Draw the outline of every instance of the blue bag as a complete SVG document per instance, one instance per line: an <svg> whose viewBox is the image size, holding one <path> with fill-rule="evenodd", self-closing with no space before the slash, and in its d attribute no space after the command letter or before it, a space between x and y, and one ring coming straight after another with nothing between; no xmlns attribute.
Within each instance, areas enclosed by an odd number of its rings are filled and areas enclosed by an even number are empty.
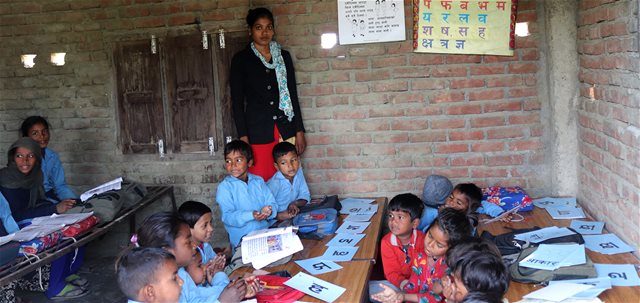
<svg viewBox="0 0 640 303"><path fill-rule="evenodd" d="M336 209L332 208L322 208L298 214L293 220L293 225L298 226L299 228L299 233L315 233L317 236L322 237L334 233L337 228L338 222Z"/></svg>

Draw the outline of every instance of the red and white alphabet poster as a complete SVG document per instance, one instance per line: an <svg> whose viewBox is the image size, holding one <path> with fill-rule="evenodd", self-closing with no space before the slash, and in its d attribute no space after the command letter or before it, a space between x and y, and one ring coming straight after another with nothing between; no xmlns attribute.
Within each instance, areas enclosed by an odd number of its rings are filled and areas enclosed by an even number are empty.
<svg viewBox="0 0 640 303"><path fill-rule="evenodd" d="M517 6L517 0L505 0L501 1L495 0L413 0L413 16L414 20L413 35L413 44L414 52L431 53L474 54L500 55L511 56L515 47L514 31Z"/></svg>

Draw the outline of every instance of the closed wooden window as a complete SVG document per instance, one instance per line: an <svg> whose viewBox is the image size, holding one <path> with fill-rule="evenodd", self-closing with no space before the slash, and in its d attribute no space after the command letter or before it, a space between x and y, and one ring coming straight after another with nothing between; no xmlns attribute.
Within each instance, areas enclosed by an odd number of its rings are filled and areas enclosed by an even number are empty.
<svg viewBox="0 0 640 303"><path fill-rule="evenodd" d="M157 54L152 54L149 40L122 42L117 44L114 51L114 61L117 83L117 98L120 129L120 141L124 154L151 153L158 153L158 141L162 140L166 153L197 153L209 151L209 138L213 138L216 149L224 143L224 138L228 136L237 137L231 109L231 102L229 86L229 69L232 56L247 45L246 33L225 34L225 49L219 48L218 35L209 36L209 49L202 49L202 35L187 35L157 39Z"/></svg>

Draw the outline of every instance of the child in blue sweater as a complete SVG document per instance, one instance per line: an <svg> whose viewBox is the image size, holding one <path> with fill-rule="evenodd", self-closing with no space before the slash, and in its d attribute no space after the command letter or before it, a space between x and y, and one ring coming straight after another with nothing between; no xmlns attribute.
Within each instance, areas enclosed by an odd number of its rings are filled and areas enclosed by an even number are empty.
<svg viewBox="0 0 640 303"><path fill-rule="evenodd" d="M216 202L220 205L221 219L228 233L231 244L234 249L240 244L243 236L254 230L265 229L269 227L269 219L275 219L278 208L275 199L262 178L248 172L248 168L253 164L253 156L251 148L245 141L235 140L228 143L224 148L225 168L229 175L219 184L216 195Z"/></svg>
<svg viewBox="0 0 640 303"><path fill-rule="evenodd" d="M277 220L286 220L295 217L299 211L299 207L306 205L310 198L310 194L309 189L300 166L300 159L297 153L295 146L289 142L283 141L274 146L272 154L275 162L275 166L278 170L274 176L266 183L274 196L278 207L277 212Z"/></svg>

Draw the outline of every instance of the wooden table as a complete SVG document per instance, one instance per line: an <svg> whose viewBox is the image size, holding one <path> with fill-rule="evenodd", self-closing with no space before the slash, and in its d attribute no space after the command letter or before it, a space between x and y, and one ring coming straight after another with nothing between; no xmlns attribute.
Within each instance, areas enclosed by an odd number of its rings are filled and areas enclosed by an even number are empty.
<svg viewBox="0 0 640 303"><path fill-rule="evenodd" d="M343 268L339 270L327 273L316 275L315 277L340 286L345 288L346 290L335 302L368 302L368 281L379 250L379 245L383 212L387 202L387 198L376 198L375 202L378 206L377 212L372 218L369 225L365 231L365 237L356 244L359 248L352 261L344 262L338 262ZM293 260L301 260L321 256L327 249L326 245L335 235L329 235L320 240L316 240L302 239L304 249L293 256L292 261L285 264L266 269L271 272L286 270L294 275L303 270ZM243 267L236 270L232 275L241 275L252 272L253 267ZM324 302L308 295L306 295L299 300L307 302ZM347 215L340 215L339 223L342 224Z"/></svg>
<svg viewBox="0 0 640 303"><path fill-rule="evenodd" d="M570 225L571 220L556 220L551 217L546 210L534 206L533 212L521 213L525 219L521 222L506 223L500 222L495 222L488 225L480 225L477 232L481 233L484 229L494 235L510 232L506 227L515 228L530 228L536 226L543 228L551 226L566 227ZM613 288L602 293L599 297L603 302L640 302L640 286L630 287L625 287L613 286ZM640 260L630 253L626 253L611 255L605 255L586 249L586 253L594 263L615 264L640 264ZM537 285L520 283L511 281L507 293L505 297L511 302L515 302L521 300L523 296L542 287ZM590 219L580 219L583 220L592 220Z"/></svg>
<svg viewBox="0 0 640 303"><path fill-rule="evenodd" d="M112 221L101 223L82 234L75 237L75 241L72 239L67 239L61 240L55 245L38 254L37 261L32 257L28 259L24 257L18 257L12 262L0 268L0 286L4 285L29 273L47 264L68 253L97 239L111 230L118 224L123 221L128 219L130 222L130 228L135 228L135 214L142 209L166 197L170 198L175 212L176 204L172 186L147 187L147 195L137 204L122 210Z"/></svg>

